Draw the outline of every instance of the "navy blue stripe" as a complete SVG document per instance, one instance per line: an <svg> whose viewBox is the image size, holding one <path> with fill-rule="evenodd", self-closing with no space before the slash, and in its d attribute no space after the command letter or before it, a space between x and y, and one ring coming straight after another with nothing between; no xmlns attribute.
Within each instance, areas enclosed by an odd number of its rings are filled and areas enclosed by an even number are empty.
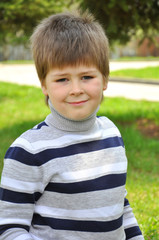
<svg viewBox="0 0 159 240"><path fill-rule="evenodd" d="M20 228L24 229L29 232L29 226L16 224L7 224L5 225L0 225L0 235L4 233L6 231L11 228Z"/></svg>
<svg viewBox="0 0 159 240"><path fill-rule="evenodd" d="M7 152L5 158L8 158L16 160L28 165L33 166L40 166L45 163L55 158L60 158L77 154L91 152L109 148L117 147L121 146L124 147L123 141L122 138L118 137L112 137L106 139L88 142L81 143L75 144L61 148L52 149L48 149L40 152L36 154L32 154L23 149L19 147L10 147Z"/></svg>
<svg viewBox="0 0 159 240"><path fill-rule="evenodd" d="M40 197L41 195L42 194L37 192L33 194L25 193L18 192L5 189L1 188L0 189L0 199L3 201L15 203L24 204L34 204Z"/></svg>
<svg viewBox="0 0 159 240"><path fill-rule="evenodd" d="M124 200L124 206L126 206L130 205L128 199L126 197Z"/></svg>
<svg viewBox="0 0 159 240"><path fill-rule="evenodd" d="M35 214L33 218L33 224L36 225L45 225L49 226L53 229L62 230L81 231L86 232L106 232L113 231L121 227L122 226L123 218L124 217L121 217L115 220L109 221L87 221L77 220L61 219L53 218L41 217L40 215L36 214Z"/></svg>
<svg viewBox="0 0 159 240"><path fill-rule="evenodd" d="M80 182L70 183L49 183L46 188L45 190L48 191L56 192L61 193L73 194L78 193L95 191L109 189L125 185L126 179L126 173L122 173L124 174L113 174L104 176L91 180L84 181Z"/></svg>
<svg viewBox="0 0 159 240"><path fill-rule="evenodd" d="M7 158L18 161L22 163L26 164L30 166L35 166L37 165L35 159L34 160L35 155L28 152L22 148L20 147L10 147L7 151L5 157L6 158ZM40 166L40 161L39 164Z"/></svg>
<svg viewBox="0 0 159 240"><path fill-rule="evenodd" d="M44 121L42 122L36 126L37 127L30 130L38 130L42 128L44 126L48 126Z"/></svg>
<svg viewBox="0 0 159 240"><path fill-rule="evenodd" d="M133 237L137 236L142 235L140 228L137 226L133 227L130 228L126 229L125 230L126 236L126 240L131 239Z"/></svg>

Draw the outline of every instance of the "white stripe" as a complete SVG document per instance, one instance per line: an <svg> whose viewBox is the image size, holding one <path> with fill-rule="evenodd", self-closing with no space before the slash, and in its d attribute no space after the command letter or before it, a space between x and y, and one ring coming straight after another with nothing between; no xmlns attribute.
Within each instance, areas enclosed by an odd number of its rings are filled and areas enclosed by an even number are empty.
<svg viewBox="0 0 159 240"><path fill-rule="evenodd" d="M0 218L0 225L11 224L17 224L28 225L32 224L30 222L30 220L17 218L16 218Z"/></svg>
<svg viewBox="0 0 159 240"><path fill-rule="evenodd" d="M29 234L21 234L21 235L13 239L16 240L27 240L31 238L31 235Z"/></svg>
<svg viewBox="0 0 159 240"><path fill-rule="evenodd" d="M21 147L25 147L25 149L32 149L32 146L30 142L29 142L25 139L21 137L17 138L12 144L11 147L17 146Z"/></svg>
<svg viewBox="0 0 159 240"><path fill-rule="evenodd" d="M2 188L3 187L12 188L12 189L24 191L28 193L31 193L37 191L42 192L44 188L44 185L43 184L39 182L40 183L36 182L26 182L13 179L5 177L3 177L1 181Z"/></svg>
<svg viewBox="0 0 159 240"><path fill-rule="evenodd" d="M29 143L26 139L19 137L21 138L16 139L12 145L12 147L17 146L22 147L27 150L36 153L36 151L40 151L40 149L42 150L46 148L48 149L51 148L63 147L67 146L71 144L79 143L84 141L85 142L93 140L101 140L108 137L119 136L120 136L120 134L117 128L110 128L105 131L103 131L103 129L93 133L88 136L88 134L85 135L81 134L77 134L75 135L71 134L65 135L61 137L51 140L42 140L31 143Z"/></svg>
<svg viewBox="0 0 159 240"><path fill-rule="evenodd" d="M103 218L107 218L111 216L115 216L122 213L123 209L123 204L115 204L117 205L113 205L106 207L96 208L92 209L76 210L70 210L58 208L54 208L42 206L35 206L35 212L44 216L57 217L64 218L62 217L72 218L70 217L82 219L84 218L87 219L92 218L90 219Z"/></svg>
<svg viewBox="0 0 159 240"><path fill-rule="evenodd" d="M30 234L34 240L41 240L43 239L39 238L31 233Z"/></svg>
<svg viewBox="0 0 159 240"><path fill-rule="evenodd" d="M137 225L137 219L136 221L135 217L131 217L133 218L129 218L123 219L123 224L125 228L127 228L132 225Z"/></svg>
<svg viewBox="0 0 159 240"><path fill-rule="evenodd" d="M99 167L88 169L78 171L70 172L65 172L60 174L61 179L66 181L74 181L88 179L91 177L100 176L104 174L109 174L122 172L126 172L127 168L127 162L125 161L126 162L121 162L112 164L108 164L101 167Z"/></svg>

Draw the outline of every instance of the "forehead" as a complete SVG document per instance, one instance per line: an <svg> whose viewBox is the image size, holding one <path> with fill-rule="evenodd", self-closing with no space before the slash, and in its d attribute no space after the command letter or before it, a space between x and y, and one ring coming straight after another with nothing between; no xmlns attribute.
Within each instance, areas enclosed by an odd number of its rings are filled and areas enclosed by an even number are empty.
<svg viewBox="0 0 159 240"><path fill-rule="evenodd" d="M47 73L55 76L63 75L74 74L89 74L98 73L99 75L100 71L97 68L97 67L93 65L89 65L88 67L88 65L80 64L80 65L76 66L78 65L69 65L61 67L55 67L51 68L49 72Z"/></svg>

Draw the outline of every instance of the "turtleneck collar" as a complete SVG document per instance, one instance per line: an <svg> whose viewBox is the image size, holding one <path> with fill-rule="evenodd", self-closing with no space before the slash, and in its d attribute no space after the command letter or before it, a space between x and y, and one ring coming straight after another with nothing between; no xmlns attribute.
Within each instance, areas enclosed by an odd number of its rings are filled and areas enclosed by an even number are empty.
<svg viewBox="0 0 159 240"><path fill-rule="evenodd" d="M98 110L98 109L91 115L87 118L83 120L77 121L66 118L57 112L53 106L50 100L48 100L49 108L50 106L51 114L47 117L46 122L47 120L48 124L53 126L59 129L64 131L77 132L87 131L92 128L95 122L96 118L96 114Z"/></svg>

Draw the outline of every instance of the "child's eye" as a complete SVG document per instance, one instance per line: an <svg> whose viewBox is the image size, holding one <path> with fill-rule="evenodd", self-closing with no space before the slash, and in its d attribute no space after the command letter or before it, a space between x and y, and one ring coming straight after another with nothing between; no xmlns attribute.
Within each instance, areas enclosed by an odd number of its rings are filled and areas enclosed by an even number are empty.
<svg viewBox="0 0 159 240"><path fill-rule="evenodd" d="M82 79L84 80L88 80L94 78L91 76L83 76Z"/></svg>
<svg viewBox="0 0 159 240"><path fill-rule="evenodd" d="M67 78L63 78L56 80L56 82L66 82L67 80Z"/></svg>

